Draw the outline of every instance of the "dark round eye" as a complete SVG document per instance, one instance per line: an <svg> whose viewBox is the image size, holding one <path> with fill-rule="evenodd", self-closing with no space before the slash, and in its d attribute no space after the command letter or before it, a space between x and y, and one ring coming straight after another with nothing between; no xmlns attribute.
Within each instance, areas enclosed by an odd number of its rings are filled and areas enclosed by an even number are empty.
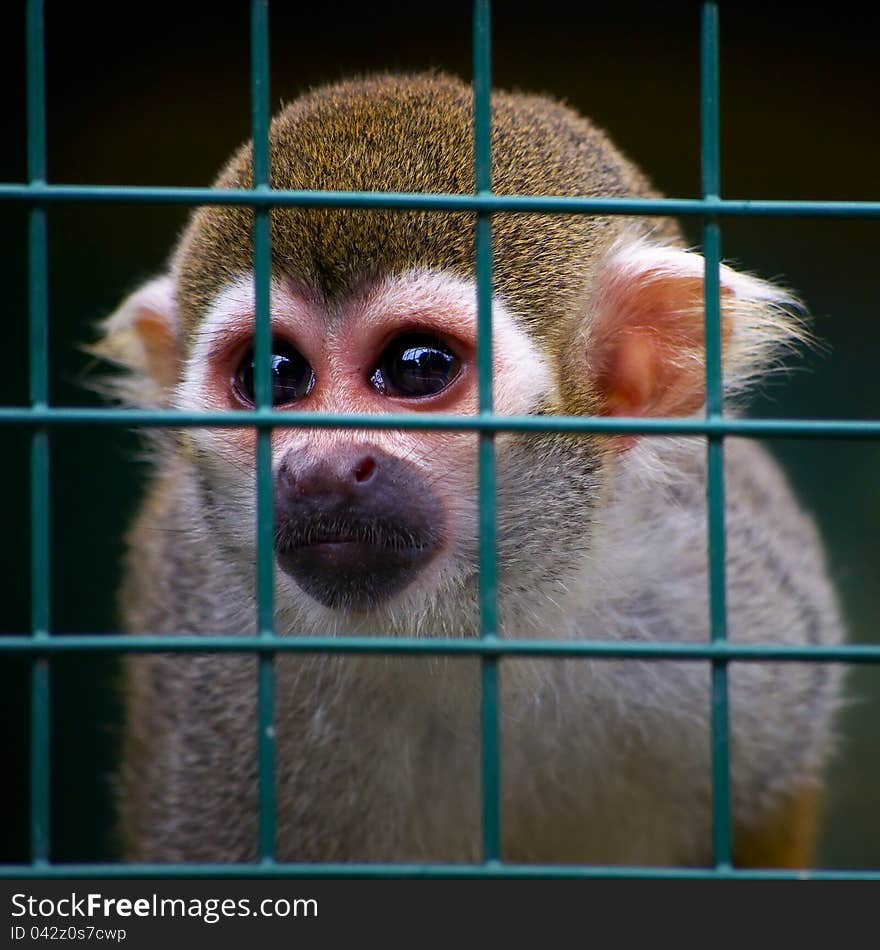
<svg viewBox="0 0 880 950"><path fill-rule="evenodd" d="M370 378L371 383L381 393L396 397L414 398L431 396L445 389L460 373L462 363L449 346L436 337L422 334L408 334L395 339L384 351L375 370Z"/></svg>
<svg viewBox="0 0 880 950"><path fill-rule="evenodd" d="M315 383L314 373L306 360L292 345L279 341L273 341L271 363L271 400L273 406L290 404L302 398L310 393ZM255 391L254 350L250 348L236 370L233 382L236 393L242 400L251 405L256 404Z"/></svg>

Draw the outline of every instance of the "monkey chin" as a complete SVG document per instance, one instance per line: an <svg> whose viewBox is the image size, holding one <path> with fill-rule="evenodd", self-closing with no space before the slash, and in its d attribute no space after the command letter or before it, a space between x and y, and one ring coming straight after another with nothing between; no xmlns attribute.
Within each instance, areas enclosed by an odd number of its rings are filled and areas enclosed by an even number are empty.
<svg viewBox="0 0 880 950"><path fill-rule="evenodd" d="M350 538L329 540L314 543L276 548L276 554L279 566L307 595L326 608L341 612L366 613L379 609L416 579L438 550L439 539L432 537L413 539L410 544L390 546L376 542Z"/></svg>

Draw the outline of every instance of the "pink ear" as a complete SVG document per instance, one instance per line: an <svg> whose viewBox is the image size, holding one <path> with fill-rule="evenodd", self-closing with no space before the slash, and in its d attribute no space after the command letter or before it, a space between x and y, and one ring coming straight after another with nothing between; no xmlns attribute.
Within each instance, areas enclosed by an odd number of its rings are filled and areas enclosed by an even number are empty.
<svg viewBox="0 0 880 950"><path fill-rule="evenodd" d="M637 241L614 250L599 272L591 299L591 316L587 331L587 367L599 390L607 414L626 416L680 416L695 413L704 402L704 261L701 256L684 250ZM787 294L772 285L721 266L722 335L724 350L725 383L735 385L764 368L774 346L799 335L798 325L787 309L793 302Z"/></svg>
<svg viewBox="0 0 880 950"><path fill-rule="evenodd" d="M103 324L103 338L93 349L102 356L129 369L139 375L150 379L164 390L178 382L181 358L178 334L174 281L171 276L163 275L149 281L130 294Z"/></svg>
<svg viewBox="0 0 880 950"><path fill-rule="evenodd" d="M183 357L178 328L174 278L170 275L162 275L151 280L130 294L100 326L101 338L87 349L92 353L128 371L101 381L100 389L106 394L127 405L142 408L154 408L170 405L173 391L180 378Z"/></svg>

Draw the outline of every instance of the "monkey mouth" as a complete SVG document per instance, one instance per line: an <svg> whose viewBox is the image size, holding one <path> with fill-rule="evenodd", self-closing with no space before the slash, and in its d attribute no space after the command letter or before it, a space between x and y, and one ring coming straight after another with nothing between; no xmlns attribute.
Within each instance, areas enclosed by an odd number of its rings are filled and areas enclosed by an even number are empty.
<svg viewBox="0 0 880 950"><path fill-rule="evenodd" d="M310 596L326 607L345 610L362 611L374 609L412 582L440 546L440 533L424 526L406 526L381 520L321 519L306 523L278 524L275 535L275 551L279 566Z"/></svg>
<svg viewBox="0 0 880 950"><path fill-rule="evenodd" d="M353 544L399 552L422 550L433 545L436 539L422 528L409 529L382 521L321 520L305 524L277 526L275 534L275 546L277 551L304 548Z"/></svg>

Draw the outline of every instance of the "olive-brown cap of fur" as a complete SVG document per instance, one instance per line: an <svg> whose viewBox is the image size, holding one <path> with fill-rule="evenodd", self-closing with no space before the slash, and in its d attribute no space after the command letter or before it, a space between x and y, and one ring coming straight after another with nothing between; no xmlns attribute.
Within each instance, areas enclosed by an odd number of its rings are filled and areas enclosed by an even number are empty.
<svg viewBox="0 0 880 950"><path fill-rule="evenodd" d="M272 122L270 132L271 184L274 189L459 193L474 192L472 89L460 80L441 74L377 75L318 88L290 103ZM329 300L360 281L419 267L446 268L465 278L474 275L474 214L461 212L278 208L271 211L272 272L306 282ZM498 92L492 96L492 188L497 194L607 196L654 194L643 177L599 129L567 107L545 97ZM589 215L493 214L494 287L532 332L544 337L581 299L598 251L612 241L624 225L622 219ZM175 260L179 272L178 299L183 329L189 336L220 287L252 269L252 210L244 207L213 206L198 209L185 232ZM251 146L247 144L234 155L215 183L219 188L251 188Z"/></svg>

